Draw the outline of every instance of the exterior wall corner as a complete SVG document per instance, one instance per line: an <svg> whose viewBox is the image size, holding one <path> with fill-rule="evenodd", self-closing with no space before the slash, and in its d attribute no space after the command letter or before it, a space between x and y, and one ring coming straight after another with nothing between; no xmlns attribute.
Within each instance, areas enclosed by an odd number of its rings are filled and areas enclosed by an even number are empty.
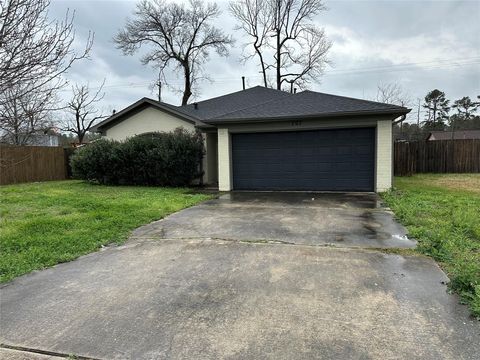
<svg viewBox="0 0 480 360"><path fill-rule="evenodd" d="M232 190L232 169L231 146L231 139L230 134L228 128L219 128L218 131L218 182L220 191L228 191Z"/></svg>
<svg viewBox="0 0 480 360"><path fill-rule="evenodd" d="M377 120L376 137L376 157L375 192L381 192L389 190L392 186L393 178L393 148L392 125L392 120Z"/></svg>

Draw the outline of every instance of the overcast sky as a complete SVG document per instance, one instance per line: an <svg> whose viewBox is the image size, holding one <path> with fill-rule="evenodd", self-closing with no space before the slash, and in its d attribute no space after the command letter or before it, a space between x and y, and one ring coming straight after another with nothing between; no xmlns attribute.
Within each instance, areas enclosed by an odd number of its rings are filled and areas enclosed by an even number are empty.
<svg viewBox="0 0 480 360"><path fill-rule="evenodd" d="M428 91L437 88L445 92L448 98L453 100L465 96L474 97L480 93L480 1L357 1L326 0L329 10L317 17L316 22L325 29L327 35L333 43L329 56L332 62L319 83L310 85L312 90L340 95L370 99L375 96L377 84L398 82L410 95L415 106L417 98L423 98ZM72 82L89 83L91 87L99 86L106 78L104 108L119 110L144 96L155 98L156 94L151 87L157 74L151 67L140 65L139 55L125 56L113 45L112 38L132 13L136 1L102 0L52 0L50 11L52 17L61 18L68 9L75 10L76 42L80 47L85 40L89 30L95 32L95 41L90 60L76 63L67 76ZM236 39L236 44L227 59L213 56L205 68L214 83L202 82L197 100L205 99L241 89L241 75L246 76L248 86L259 85L261 80L254 60L242 66L239 61L242 43L246 41L241 32L234 30L234 21L227 11L227 1L217 1L224 14L215 23ZM180 103L181 95L164 88L162 100L176 105ZM172 74L166 76L175 83L181 84L181 79ZM62 97L68 97L69 89L62 92Z"/></svg>

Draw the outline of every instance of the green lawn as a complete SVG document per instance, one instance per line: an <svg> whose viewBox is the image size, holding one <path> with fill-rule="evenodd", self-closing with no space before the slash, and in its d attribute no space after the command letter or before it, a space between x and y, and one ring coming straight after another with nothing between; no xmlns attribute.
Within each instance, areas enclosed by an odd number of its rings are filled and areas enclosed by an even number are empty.
<svg viewBox="0 0 480 360"><path fill-rule="evenodd" d="M426 174L409 177L399 177L395 179L395 190L381 195L395 213L398 218L407 228L410 236L418 240L417 251L431 256L438 261L451 280L449 285L451 289L459 294L464 302L469 304L474 315L480 318L480 174L445 174L440 175Z"/></svg>
<svg viewBox="0 0 480 360"><path fill-rule="evenodd" d="M0 186L0 281L5 282L25 273L75 259L79 256L96 250L109 243L120 243L126 239L131 231L139 226L161 218L169 214L207 199L210 196L194 193L188 189L181 189L146 187L114 187L93 185L77 181L63 181L3 186Z"/></svg>

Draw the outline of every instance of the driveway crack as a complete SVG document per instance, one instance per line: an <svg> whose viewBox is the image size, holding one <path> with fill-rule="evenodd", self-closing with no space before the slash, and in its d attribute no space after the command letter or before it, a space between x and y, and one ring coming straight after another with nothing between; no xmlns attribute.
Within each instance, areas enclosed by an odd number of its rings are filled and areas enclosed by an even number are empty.
<svg viewBox="0 0 480 360"><path fill-rule="evenodd" d="M22 352L50 356L57 357L61 358L83 360L102 360L102 359L83 356L70 353L70 354L40 349L12 345L1 343L0 348Z"/></svg>

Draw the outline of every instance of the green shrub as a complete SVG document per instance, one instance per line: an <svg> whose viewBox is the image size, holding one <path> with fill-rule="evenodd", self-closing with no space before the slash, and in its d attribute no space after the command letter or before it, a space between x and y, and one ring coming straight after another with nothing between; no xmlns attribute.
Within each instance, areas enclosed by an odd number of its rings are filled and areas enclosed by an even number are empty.
<svg viewBox="0 0 480 360"><path fill-rule="evenodd" d="M97 182L103 184L177 186L186 186L202 176L200 169L203 153L203 141L200 133L192 133L182 129L178 129L170 133L157 133L141 136L132 137L123 142L112 141L101 139L78 150L71 160L74 177L92 182Z"/></svg>
<svg viewBox="0 0 480 360"><path fill-rule="evenodd" d="M115 141L101 139L76 150L77 151L70 157L70 163L72 170L72 174L74 178L82 179L91 182L98 182L104 184L115 184L116 180L114 168L117 166L117 154L120 143Z"/></svg>

